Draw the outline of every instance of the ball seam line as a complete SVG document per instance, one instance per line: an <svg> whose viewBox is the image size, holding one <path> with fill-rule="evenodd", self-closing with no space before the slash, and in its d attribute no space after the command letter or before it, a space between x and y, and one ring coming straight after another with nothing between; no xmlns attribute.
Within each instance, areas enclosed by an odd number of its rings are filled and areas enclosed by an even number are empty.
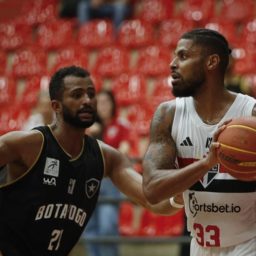
<svg viewBox="0 0 256 256"><path fill-rule="evenodd" d="M241 149L231 146L221 143L220 142L220 146L226 148L234 150L245 153L250 153L248 154L256 155L256 152L247 150Z"/></svg>

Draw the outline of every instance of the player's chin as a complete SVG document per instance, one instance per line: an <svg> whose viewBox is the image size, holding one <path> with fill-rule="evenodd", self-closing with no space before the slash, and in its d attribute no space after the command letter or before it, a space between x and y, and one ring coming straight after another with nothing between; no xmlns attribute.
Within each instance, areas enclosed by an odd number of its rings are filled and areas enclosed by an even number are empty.
<svg viewBox="0 0 256 256"><path fill-rule="evenodd" d="M77 120L75 121L77 122L73 122L72 125L77 128L88 128L94 123L94 119L91 119L87 120L89 119L83 120L79 119Z"/></svg>
<svg viewBox="0 0 256 256"><path fill-rule="evenodd" d="M81 121L81 126L84 128L88 128L93 125L94 121L95 120L90 119L92 120Z"/></svg>

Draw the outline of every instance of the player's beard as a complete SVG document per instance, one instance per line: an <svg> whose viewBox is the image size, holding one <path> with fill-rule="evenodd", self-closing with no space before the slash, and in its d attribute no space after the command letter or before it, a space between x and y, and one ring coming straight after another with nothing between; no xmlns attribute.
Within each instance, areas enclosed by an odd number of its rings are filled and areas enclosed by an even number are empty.
<svg viewBox="0 0 256 256"><path fill-rule="evenodd" d="M63 105L63 118L65 122L75 127L80 128L87 128L91 126L95 121L96 116L96 112L94 111L93 115L91 120L88 120L84 121L79 118L79 114L78 112L74 115L72 115L72 114L67 107Z"/></svg>
<svg viewBox="0 0 256 256"><path fill-rule="evenodd" d="M178 85L172 87L172 92L175 97L187 97L194 96L205 82L205 76L203 72L200 72L199 74L191 79L185 81L181 76L180 80L181 79Z"/></svg>

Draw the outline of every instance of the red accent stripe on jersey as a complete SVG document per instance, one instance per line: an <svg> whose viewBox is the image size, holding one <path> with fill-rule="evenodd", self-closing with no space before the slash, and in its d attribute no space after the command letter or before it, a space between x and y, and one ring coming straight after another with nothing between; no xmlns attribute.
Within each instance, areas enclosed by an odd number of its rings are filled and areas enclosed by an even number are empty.
<svg viewBox="0 0 256 256"><path fill-rule="evenodd" d="M181 168L193 163L199 160L200 159L189 158L185 158L177 157L178 163L179 164L179 168ZM228 173L227 169L222 165L220 164L219 174L220 173Z"/></svg>

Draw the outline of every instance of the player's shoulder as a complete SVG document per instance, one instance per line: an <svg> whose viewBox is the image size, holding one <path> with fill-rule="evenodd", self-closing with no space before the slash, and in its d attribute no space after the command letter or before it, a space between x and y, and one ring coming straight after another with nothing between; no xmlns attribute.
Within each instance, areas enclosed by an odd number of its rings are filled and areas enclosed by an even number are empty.
<svg viewBox="0 0 256 256"><path fill-rule="evenodd" d="M125 158L125 155L123 154L118 150L110 145L109 145L104 142L100 140L97 140L103 156L105 163L108 162L116 163L120 161L121 159Z"/></svg>
<svg viewBox="0 0 256 256"><path fill-rule="evenodd" d="M1 139L2 143L6 143L12 145L18 145L20 144L24 146L28 144L29 145L41 144L43 137L41 132L37 130L33 130L29 131L12 131L5 134L0 137L0 141Z"/></svg>
<svg viewBox="0 0 256 256"><path fill-rule="evenodd" d="M104 156L110 156L108 155L118 154L119 152L118 150L102 141L103 140L99 140L97 139L98 144Z"/></svg>
<svg viewBox="0 0 256 256"><path fill-rule="evenodd" d="M123 154L118 150L111 146L100 140L97 140L101 150L103 158L104 164L104 168L105 176L109 176L113 168L120 165L120 164L125 162L127 159L124 154Z"/></svg>
<svg viewBox="0 0 256 256"><path fill-rule="evenodd" d="M161 103L160 103L156 109L156 112L160 112L170 114L170 113L174 113L176 108L176 99L173 99L169 101L165 101Z"/></svg>
<svg viewBox="0 0 256 256"><path fill-rule="evenodd" d="M172 121L173 120L176 108L176 99L172 99L174 100L167 101L160 103L156 109L151 123L152 125L156 124L158 126L161 122L161 124L165 124L164 123L169 125Z"/></svg>

